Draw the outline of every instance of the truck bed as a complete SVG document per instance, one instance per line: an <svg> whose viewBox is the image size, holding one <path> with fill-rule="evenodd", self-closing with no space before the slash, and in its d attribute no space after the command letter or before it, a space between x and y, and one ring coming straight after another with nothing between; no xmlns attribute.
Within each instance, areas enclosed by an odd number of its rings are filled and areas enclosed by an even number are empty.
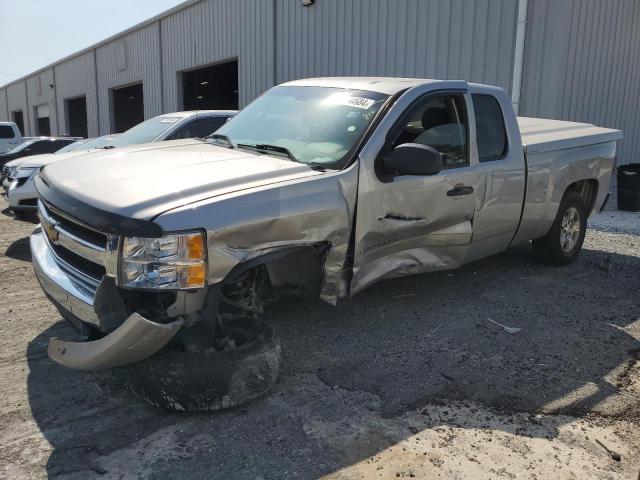
<svg viewBox="0 0 640 480"><path fill-rule="evenodd" d="M622 131L599 127L590 124L556 120L526 117L517 117L521 133L523 147L525 154L539 153L602 143L622 139Z"/></svg>

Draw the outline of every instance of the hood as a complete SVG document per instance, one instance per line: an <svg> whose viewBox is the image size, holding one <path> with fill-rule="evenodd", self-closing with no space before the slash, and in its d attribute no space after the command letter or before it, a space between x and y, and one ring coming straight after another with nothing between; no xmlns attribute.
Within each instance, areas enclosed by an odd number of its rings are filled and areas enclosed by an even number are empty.
<svg viewBox="0 0 640 480"><path fill-rule="evenodd" d="M32 156L19 159L23 163L19 166L26 168L38 168L52 163L77 157L85 155L89 153L99 153L104 151L106 149L87 149L85 150L76 150L68 152L37 155ZM130 151L134 151L157 148L157 144L140 144L126 150ZM193 143L192 139L189 143ZM110 151L116 151L114 149Z"/></svg>
<svg viewBox="0 0 640 480"><path fill-rule="evenodd" d="M23 168L38 168L51 163L71 158L84 154L88 151L72 151L58 154L54 153L48 154L36 155L20 159L21 162L19 166Z"/></svg>
<svg viewBox="0 0 640 480"><path fill-rule="evenodd" d="M6 167L17 167L21 165L27 158L25 157L21 158L19 158L9 161L6 163L5 164Z"/></svg>
<svg viewBox="0 0 640 480"><path fill-rule="evenodd" d="M48 165L40 175L50 189L102 211L133 219L150 220L170 209L220 195L294 179L323 174L305 165L284 159L216 146L199 141L179 140L159 144L98 151Z"/></svg>
<svg viewBox="0 0 640 480"><path fill-rule="evenodd" d="M12 154L6 153L4 154L0 154L0 166L4 166L5 165L11 161L18 158L21 158L21 155L17 154Z"/></svg>

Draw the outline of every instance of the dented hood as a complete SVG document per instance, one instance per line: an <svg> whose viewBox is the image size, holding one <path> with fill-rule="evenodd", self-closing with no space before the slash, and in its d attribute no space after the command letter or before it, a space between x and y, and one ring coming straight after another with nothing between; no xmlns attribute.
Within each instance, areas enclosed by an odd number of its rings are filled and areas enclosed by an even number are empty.
<svg viewBox="0 0 640 480"><path fill-rule="evenodd" d="M59 191L69 197L98 209L132 219L149 220L170 209L220 195L294 179L322 174L305 165L288 160L265 155L259 155L243 150L234 150L198 141L188 140L165 142L161 145L104 150L83 155L46 166L40 175L48 187Z"/></svg>

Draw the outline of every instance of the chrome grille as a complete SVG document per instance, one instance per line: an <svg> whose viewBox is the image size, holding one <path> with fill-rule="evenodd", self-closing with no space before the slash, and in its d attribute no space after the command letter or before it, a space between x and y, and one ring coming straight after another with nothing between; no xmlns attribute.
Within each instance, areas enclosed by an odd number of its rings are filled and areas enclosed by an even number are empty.
<svg viewBox="0 0 640 480"><path fill-rule="evenodd" d="M47 243L59 267L66 272L75 285L87 295L93 297L97 288L106 272L109 254L106 249L110 239L106 234L97 231L70 218L52 206L38 201L38 212Z"/></svg>

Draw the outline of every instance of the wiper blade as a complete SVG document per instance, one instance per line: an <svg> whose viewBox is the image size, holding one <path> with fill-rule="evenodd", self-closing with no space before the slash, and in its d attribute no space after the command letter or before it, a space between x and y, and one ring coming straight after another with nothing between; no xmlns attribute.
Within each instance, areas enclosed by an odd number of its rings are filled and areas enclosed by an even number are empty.
<svg viewBox="0 0 640 480"><path fill-rule="evenodd" d="M278 145L262 144L253 145L247 144L238 144L238 148L246 148L255 150L261 153L281 154L286 155L289 159L293 161L298 162L297 158L292 154L290 150L285 147L279 146Z"/></svg>
<svg viewBox="0 0 640 480"><path fill-rule="evenodd" d="M225 143L228 148L233 149L235 148L231 140L227 135L214 133L204 137L204 140L212 140L217 143L222 143L217 141L221 140Z"/></svg>
<svg viewBox="0 0 640 480"><path fill-rule="evenodd" d="M105 149L112 149L116 147L109 145L107 145L100 148Z"/></svg>
<svg viewBox="0 0 640 480"><path fill-rule="evenodd" d="M313 170L320 171L326 171L327 169L328 168L324 165L319 163L312 162L308 162L310 163L303 162L303 164L308 166L309 167Z"/></svg>

